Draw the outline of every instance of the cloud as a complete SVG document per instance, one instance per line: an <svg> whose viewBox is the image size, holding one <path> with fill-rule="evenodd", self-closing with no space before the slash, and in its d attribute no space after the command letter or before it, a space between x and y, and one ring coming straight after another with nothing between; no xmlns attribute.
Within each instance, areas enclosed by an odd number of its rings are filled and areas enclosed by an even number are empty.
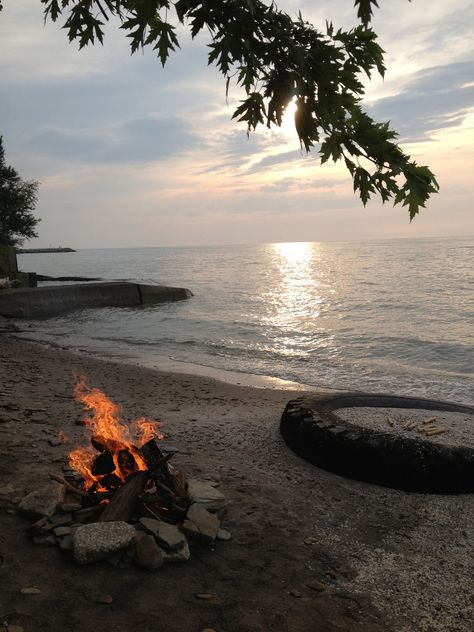
<svg viewBox="0 0 474 632"><path fill-rule="evenodd" d="M163 160L184 153L190 149L195 149L205 146L202 138L191 131L190 126L179 117L145 117L99 128L68 129L54 128L45 129L31 136L29 146L33 151L56 160L76 162L109 164L114 163L127 163Z"/></svg>
<svg viewBox="0 0 474 632"><path fill-rule="evenodd" d="M312 179L304 178L289 177L287 178L283 178L271 183L265 185L260 188L262 192L294 191L310 193L314 191L318 191L327 189L331 190L342 184L340 183L346 184L347 178L332 178L316 177Z"/></svg>
<svg viewBox="0 0 474 632"><path fill-rule="evenodd" d="M315 156L311 155L307 156L302 150L296 149L266 156L246 170L247 174L260 172L265 170L269 167L288 163L290 162L294 164L298 159L299 161L306 160L313 160Z"/></svg>
<svg viewBox="0 0 474 632"><path fill-rule="evenodd" d="M471 82L474 75L474 62L464 62L429 68L416 73L399 94L379 100L369 109L369 113L379 120L391 120L393 127L399 132L401 141L412 141L429 140L435 132L447 128L460 125L469 113L473 111L474 95L474 86Z"/></svg>

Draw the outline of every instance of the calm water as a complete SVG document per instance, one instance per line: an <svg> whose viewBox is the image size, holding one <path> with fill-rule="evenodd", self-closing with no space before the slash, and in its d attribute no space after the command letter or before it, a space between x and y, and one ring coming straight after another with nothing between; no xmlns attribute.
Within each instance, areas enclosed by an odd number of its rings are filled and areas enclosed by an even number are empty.
<svg viewBox="0 0 474 632"><path fill-rule="evenodd" d="M54 276L79 275L190 287L195 296L187 301L142 308L88 310L32 324L30 336L111 356L126 356L150 365L162 357L204 366L282 378L312 385L421 395L472 403L474 399L474 238L426 240L398 240L328 243L289 243L246 246L86 250L70 254L20 255L20 268Z"/></svg>

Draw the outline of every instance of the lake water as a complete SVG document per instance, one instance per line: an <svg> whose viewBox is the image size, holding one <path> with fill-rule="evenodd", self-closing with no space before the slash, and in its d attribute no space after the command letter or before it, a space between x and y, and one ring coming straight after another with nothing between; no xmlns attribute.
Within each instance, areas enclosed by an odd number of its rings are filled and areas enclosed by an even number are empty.
<svg viewBox="0 0 474 632"><path fill-rule="evenodd" d="M269 376L316 386L410 394L474 403L474 238L446 238L440 239L321 243L287 243L243 246L83 250L76 253L19 255L20 269L53 276L80 275L187 287L195 294L190 300L137 308L90 309L42 321L33 321L26 336L111 357L129 358L150 366L160 366L160 359L256 375Z"/></svg>

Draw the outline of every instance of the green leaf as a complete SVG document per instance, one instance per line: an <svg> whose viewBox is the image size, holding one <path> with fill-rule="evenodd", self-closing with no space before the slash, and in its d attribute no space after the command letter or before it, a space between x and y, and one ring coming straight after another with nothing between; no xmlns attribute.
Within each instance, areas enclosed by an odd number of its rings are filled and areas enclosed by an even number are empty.
<svg viewBox="0 0 474 632"><path fill-rule="evenodd" d="M354 6L358 7L357 15L360 19L363 25L366 26L370 23L373 13L373 9L372 5L378 7L377 0L355 0Z"/></svg>
<svg viewBox="0 0 474 632"><path fill-rule="evenodd" d="M254 93L250 94L248 98L241 102L241 104L234 112L232 119L237 118L238 121L246 121L248 126L248 131L254 130L258 124L264 122L265 109L262 95L255 91Z"/></svg>

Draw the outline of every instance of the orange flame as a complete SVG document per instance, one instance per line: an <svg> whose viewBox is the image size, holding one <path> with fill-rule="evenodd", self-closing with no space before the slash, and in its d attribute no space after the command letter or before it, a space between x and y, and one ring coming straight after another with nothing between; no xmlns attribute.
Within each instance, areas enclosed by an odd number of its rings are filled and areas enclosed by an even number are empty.
<svg viewBox="0 0 474 632"><path fill-rule="evenodd" d="M132 472L148 469L135 444L142 444L154 437L162 439L163 435L158 430L160 423L156 421L151 421L141 418L133 422L128 426L122 421L120 407L112 402L103 392L96 388L89 388L84 377L80 376L77 381L74 391L75 398L85 405L84 423L87 429L91 443L86 447L78 447L69 454L69 463L72 469L78 472L84 480L84 489L88 489L95 485L96 491L108 491L101 482L105 475L115 475L123 483ZM107 463L106 474L97 467L97 460L101 454Z"/></svg>

